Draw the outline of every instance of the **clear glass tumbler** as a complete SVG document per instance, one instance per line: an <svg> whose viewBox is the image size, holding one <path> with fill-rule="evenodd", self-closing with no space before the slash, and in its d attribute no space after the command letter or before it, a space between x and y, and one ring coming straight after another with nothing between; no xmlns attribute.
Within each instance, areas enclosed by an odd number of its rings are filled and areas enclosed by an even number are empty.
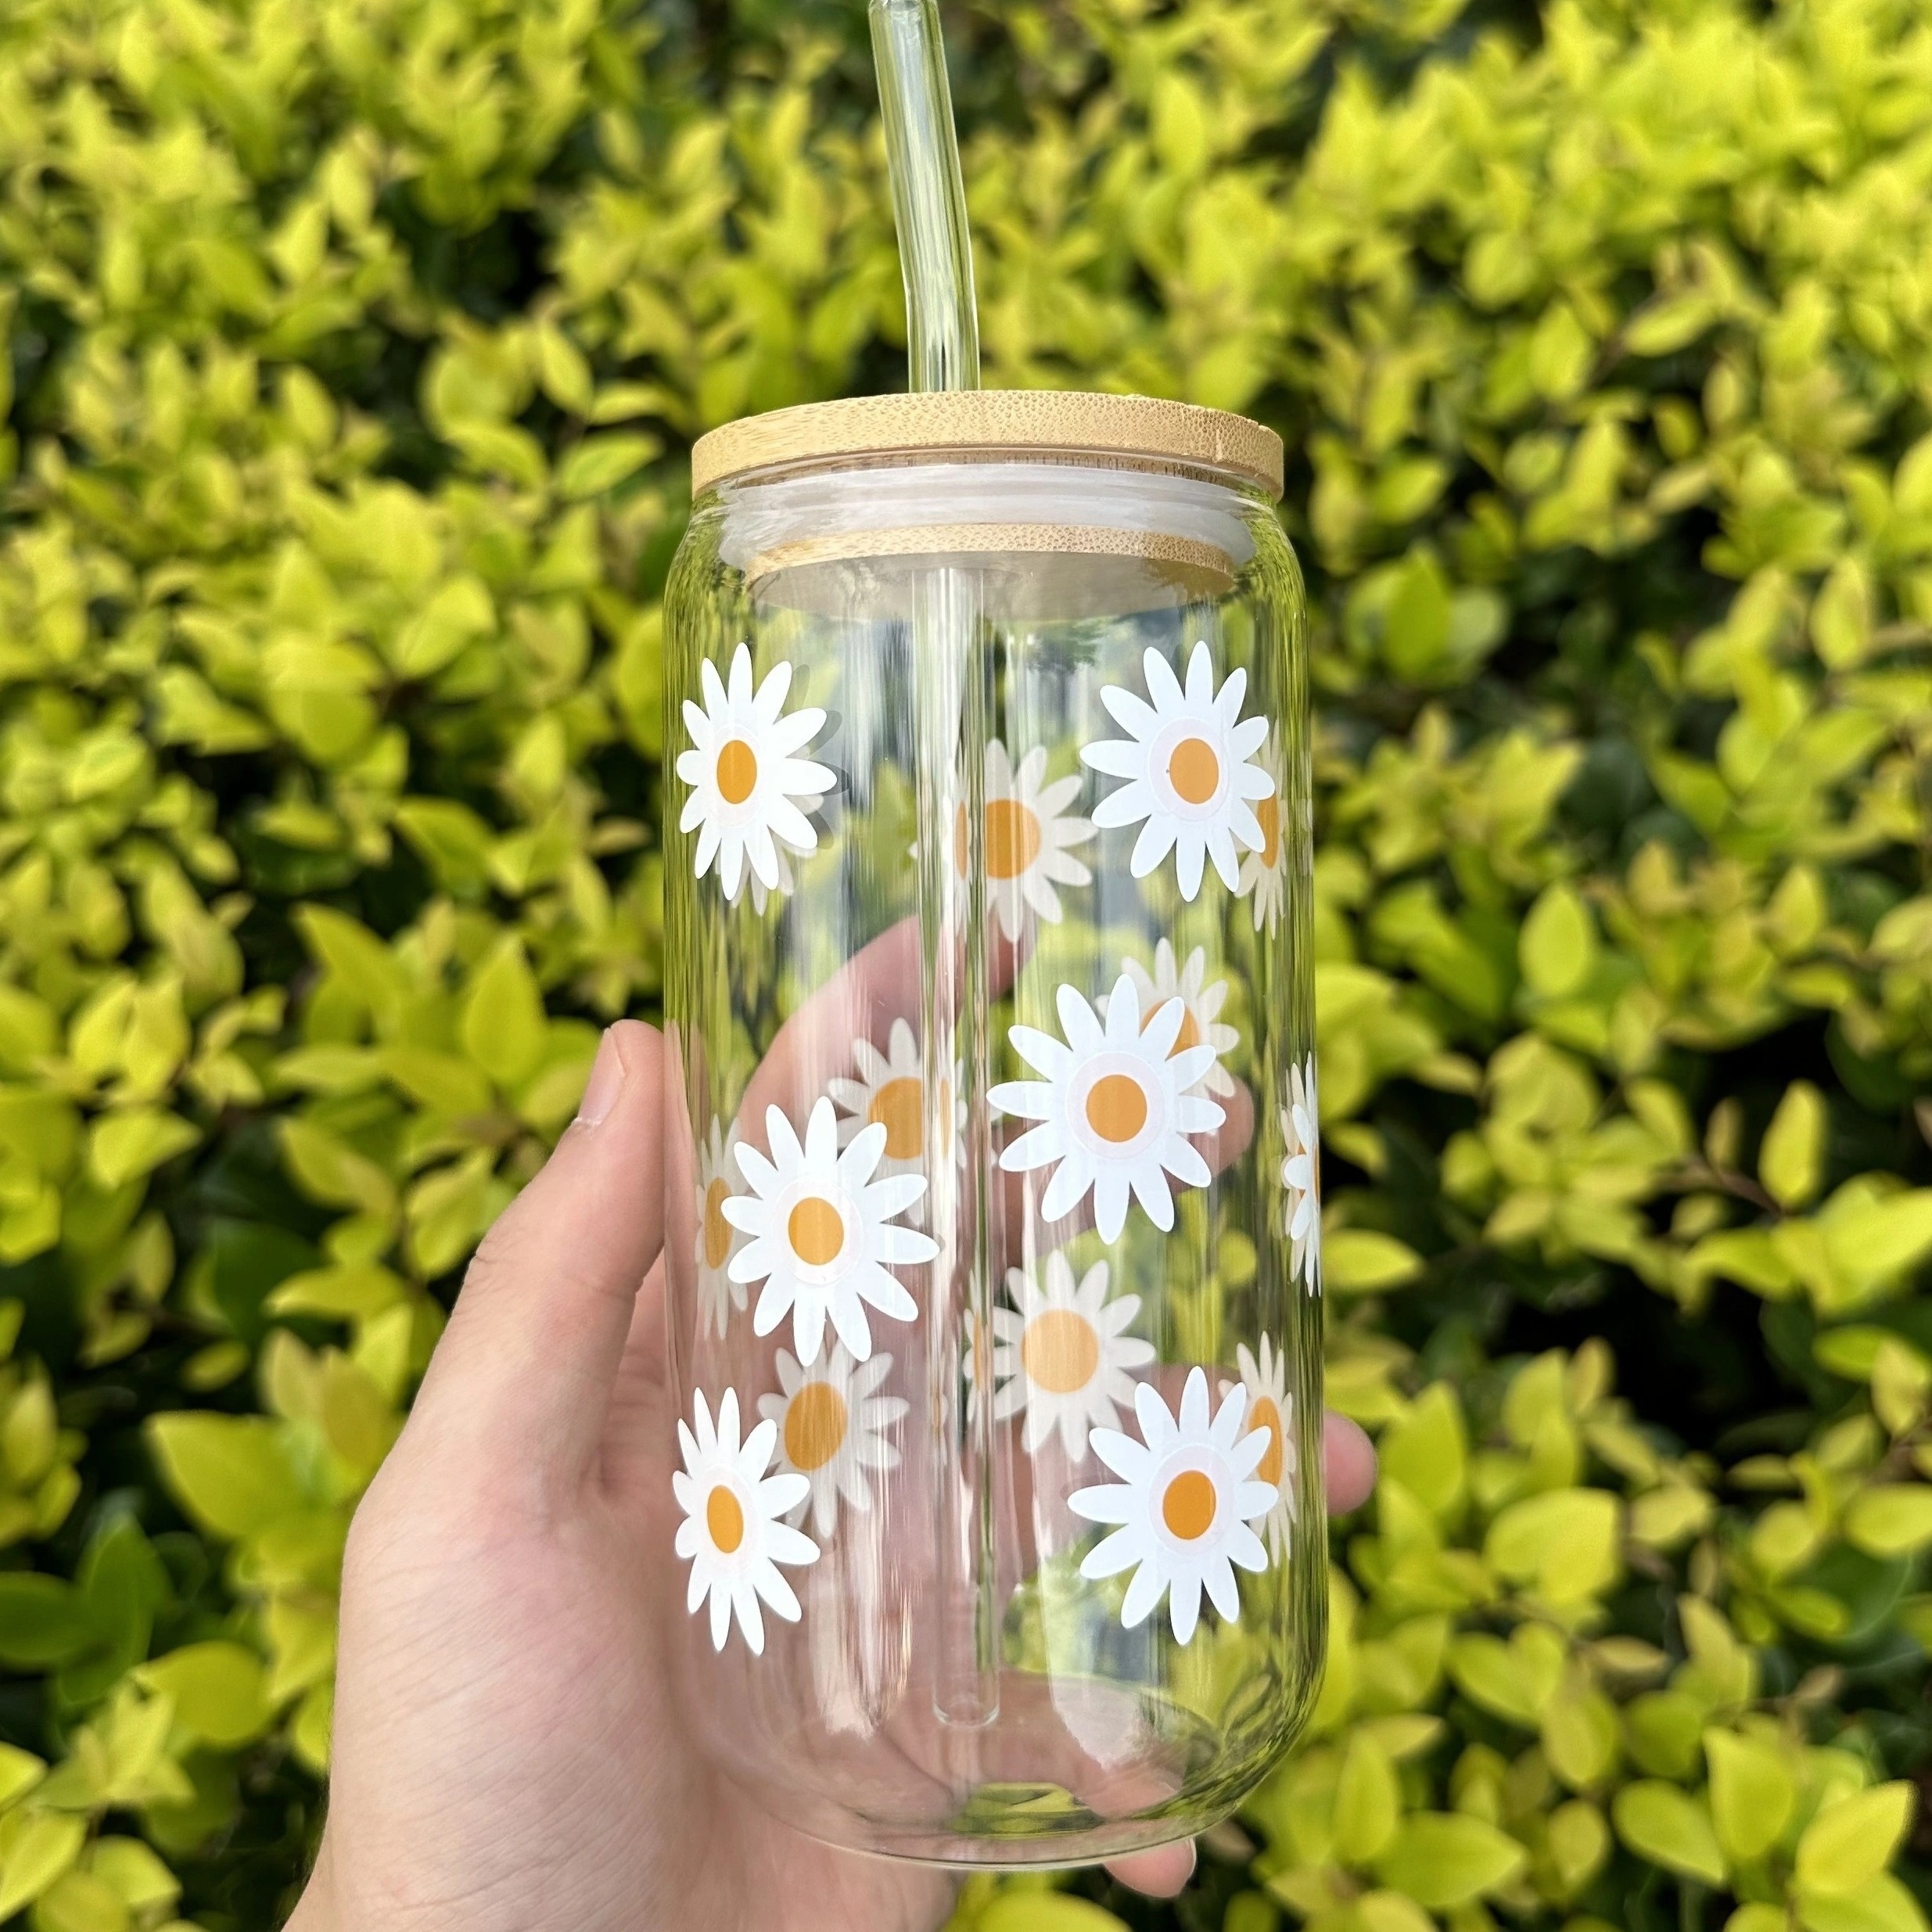
<svg viewBox="0 0 1932 1932"><path fill-rule="evenodd" d="M1302 578L1276 517L1282 445L1238 416L1140 397L994 392L858 400L787 410L716 430L696 447L694 510L666 604L668 1257L671 1386L679 1409L675 1560L687 1593L685 1692L716 1760L774 1813L835 1844L959 1865L1074 1863L1194 1833L1233 1808L1290 1740L1313 1697L1324 1641L1325 1561L1320 1465L1319 1159L1309 951L1309 717Z"/></svg>

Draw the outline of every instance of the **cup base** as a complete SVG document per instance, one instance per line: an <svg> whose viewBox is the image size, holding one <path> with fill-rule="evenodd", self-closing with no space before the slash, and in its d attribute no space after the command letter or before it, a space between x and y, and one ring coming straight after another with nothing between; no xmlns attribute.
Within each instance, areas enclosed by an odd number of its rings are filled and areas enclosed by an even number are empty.
<svg viewBox="0 0 1932 1932"><path fill-rule="evenodd" d="M1036 1785L986 1786L973 1793L958 1830L924 1830L899 1822L869 1819L835 1803L808 1799L795 1790L735 1779L754 1802L792 1829L833 1849L865 1856L964 1871L1061 1869L1089 1866L1197 1837L1228 1818L1241 1801L1241 1794L1203 1808L1185 1805L1163 1815L1108 1820L1100 1818L1060 1787Z"/></svg>
<svg viewBox="0 0 1932 1932"><path fill-rule="evenodd" d="M1031 1749L968 1725L901 1733L896 1740L905 1779L897 1789L871 1778L857 1762L849 1780L831 1769L818 1785L770 1776L741 1760L723 1768L769 1814L824 1844L862 1854L961 1869L1051 1868L1092 1864L1196 1836L1226 1818L1268 1772L1289 1732L1285 1726L1274 1748L1230 1758L1229 1733L1169 1698L1097 1681L1067 1679L1054 1687L1057 1708L1076 1718L1087 1736L1074 1789L1050 1775L1064 1765L1015 1761L1054 1752L1035 1740ZM1022 1673L1005 1673L1004 1703L1024 1709L1025 1693L1041 1689ZM1058 1751L1064 1761L1074 1740L1062 1734Z"/></svg>

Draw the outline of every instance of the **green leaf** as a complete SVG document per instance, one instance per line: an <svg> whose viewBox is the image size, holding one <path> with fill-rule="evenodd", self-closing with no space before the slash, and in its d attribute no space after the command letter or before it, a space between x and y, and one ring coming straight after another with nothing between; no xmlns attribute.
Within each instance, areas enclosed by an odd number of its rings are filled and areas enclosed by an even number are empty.
<svg viewBox="0 0 1932 1932"><path fill-rule="evenodd" d="M548 476L544 447L529 432L513 425L472 420L451 423L445 430L447 437L479 471L506 478L533 492L542 490Z"/></svg>
<svg viewBox="0 0 1932 1932"><path fill-rule="evenodd" d="M1846 1894L1802 1893L1797 1901L1799 1920L1806 1932L1927 1932L1927 1919L1914 1894L1898 1879L1887 1873L1874 1877L1857 1891Z"/></svg>
<svg viewBox="0 0 1932 1932"><path fill-rule="evenodd" d="M291 1745L297 1759L319 1776L326 1775L329 1765L332 1715L333 1676L311 1686L298 1706L287 1730Z"/></svg>
<svg viewBox="0 0 1932 1932"><path fill-rule="evenodd" d="M1523 979L1532 991L1546 997L1560 997L1578 991L1590 976L1596 956L1597 944L1595 924L1586 906L1571 886L1561 882L1547 888L1532 908L1522 928L1517 952Z"/></svg>
<svg viewBox="0 0 1932 1932"><path fill-rule="evenodd" d="M59 1024L52 1007L26 989L0 981L0 1072L15 1076L27 1073L38 1059L56 1051Z"/></svg>
<svg viewBox="0 0 1932 1932"><path fill-rule="evenodd" d="M1901 1779L1847 1794L1826 1804L1807 1827L1799 1841L1795 1857L1794 1881L1802 1894L1843 1898L1859 1893L1884 1871L1903 1838L1915 1807L1913 1787Z"/></svg>
<svg viewBox="0 0 1932 1932"><path fill-rule="evenodd" d="M1759 1155L1759 1175L1768 1192L1787 1210L1800 1208L1816 1196L1822 1176L1827 1119L1823 1096L1810 1082L1794 1082L1785 1093L1764 1137Z"/></svg>
<svg viewBox="0 0 1932 1932"><path fill-rule="evenodd" d="M1524 1726L1535 1726L1553 1686L1529 1668L1528 1661L1515 1647L1487 1632L1476 1632L1456 1637L1449 1647L1445 1662L1452 1680L1463 1694L1488 1711Z"/></svg>
<svg viewBox="0 0 1932 1932"><path fill-rule="evenodd" d="M112 1835L97 1837L87 1855L89 1873L106 1882L126 1905L137 1911L166 1910L178 1898L181 1889L180 1882L150 1848L141 1840Z"/></svg>
<svg viewBox="0 0 1932 1932"><path fill-rule="evenodd" d="M106 1693L125 1671L147 1657L155 1614L172 1601L172 1585L154 1547L131 1515L111 1516L90 1542L76 1576L92 1646L81 1660L62 1673L59 1688L63 1698L77 1705Z"/></svg>
<svg viewBox="0 0 1932 1932"><path fill-rule="evenodd" d="M1474 1631L1449 1643L1449 1676L1463 1696L1499 1717L1529 1728L1537 1725L1555 1688L1555 1673L1546 1670L1532 1647L1515 1641L1510 1644L1485 1631Z"/></svg>
<svg viewBox="0 0 1932 1932"><path fill-rule="evenodd" d="M1415 1251L1394 1237L1368 1230L1344 1228L1324 1235L1322 1247L1322 1278L1326 1287L1340 1293L1376 1293L1397 1287L1416 1279L1422 1273L1423 1262Z"/></svg>
<svg viewBox="0 0 1932 1932"><path fill-rule="evenodd" d="M581 418L591 410L594 385L590 366L580 352L555 322L540 323L534 332L535 363L538 379L546 394L561 408Z"/></svg>
<svg viewBox="0 0 1932 1932"><path fill-rule="evenodd" d="M1719 319L1709 296L1699 290L1669 297L1658 296L1635 313L1622 332L1625 344L1632 354L1646 357L1669 355L1691 343Z"/></svg>
<svg viewBox="0 0 1932 1932"><path fill-rule="evenodd" d="M18 1835L13 1838L0 1866L0 1920L6 1919L48 1891L74 1864L86 1841L87 1822L84 1817L42 1811L27 1819Z"/></svg>
<svg viewBox="0 0 1932 1932"><path fill-rule="evenodd" d="M1417 683L1431 683L1446 661L1451 624L1450 589L1438 562L1424 551L1414 552L1396 569L1384 614L1384 655L1391 670L1399 677Z"/></svg>
<svg viewBox="0 0 1932 1932"><path fill-rule="evenodd" d="M1777 1842L1790 1816L1797 1797L1795 1781L1779 1751L1761 1739L1718 1729L1706 1732L1703 1742L1710 1774L1708 1797L1713 1822L1721 1848L1731 1860L1746 1863L1760 1857Z"/></svg>
<svg viewBox="0 0 1932 1932"><path fill-rule="evenodd" d="M1350 1740L1338 1780L1332 1829L1336 1855L1345 1863L1359 1867L1372 1863L1388 1844L1396 1828L1401 1810L1400 1796L1394 1769L1384 1751L1370 1738L1358 1731Z"/></svg>
<svg viewBox="0 0 1932 1932"><path fill-rule="evenodd" d="M1866 1553L1882 1557L1905 1554L1932 1542L1932 1485L1912 1483L1875 1484L1858 1492L1847 1506L1842 1524L1847 1539Z"/></svg>
<svg viewBox="0 0 1932 1932"><path fill-rule="evenodd" d="M480 1115L487 1111L494 1101L490 1082L476 1065L459 1056L412 1046L398 1046L383 1049L379 1058L382 1068L393 1082L422 1106L453 1115Z"/></svg>
<svg viewBox="0 0 1932 1932"><path fill-rule="evenodd" d="M1538 392L1550 400L1560 400L1575 394L1586 382L1595 354L1594 345L1570 303L1561 300L1550 303L1532 333L1529 352L1529 371Z"/></svg>
<svg viewBox="0 0 1932 1932"><path fill-rule="evenodd" d="M1397 1891L1377 1890L1363 1893L1356 1899L1355 1908L1363 1932L1435 1932L1435 1921L1413 1901ZM1229 1919L1224 1921L1223 1932L1235 1932L1231 1908ZM1266 1929L1266 1932L1278 1932L1278 1916Z"/></svg>
<svg viewBox="0 0 1932 1932"><path fill-rule="evenodd" d="M502 1087L512 1087L533 1072L542 1058L546 1036L546 1020L541 995L519 939L508 934L494 946L474 976L461 1012L461 1033L465 1051Z"/></svg>
<svg viewBox="0 0 1932 1932"><path fill-rule="evenodd" d="M1872 627L1872 588L1869 573L1862 561L1855 556L1841 558L1829 574L1813 602L1810 615L1810 630L1820 659L1827 666L1837 670L1857 664L1869 652Z"/></svg>
<svg viewBox="0 0 1932 1932"><path fill-rule="evenodd" d="M288 1278L267 1298L267 1310L275 1316L311 1315L334 1320L364 1321L402 1302L407 1291L401 1278L378 1263L361 1263L316 1269Z"/></svg>
<svg viewBox="0 0 1932 1932"><path fill-rule="evenodd" d="M444 889L461 897L479 897L488 883L488 860L495 835L489 824L469 806L457 800L409 797L398 804L393 817L396 825Z"/></svg>
<svg viewBox="0 0 1932 1932"><path fill-rule="evenodd" d="M0 1810L10 1806L37 1786L47 1772L45 1761L30 1752L10 1744L0 1743Z"/></svg>
<svg viewBox="0 0 1932 1932"><path fill-rule="evenodd" d="M230 1539L244 1537L305 1505L305 1499L275 1423L260 1417L232 1417L191 1411L153 1415L146 1424L149 1439L170 1490L188 1514L205 1529Z"/></svg>
<svg viewBox="0 0 1932 1932"><path fill-rule="evenodd" d="M210 1641L181 1647L136 1670L135 1679L151 1692L173 1698L177 1720L205 1743L221 1749L233 1749L263 1733L274 1712L266 1694L264 1667L254 1654L233 1642Z"/></svg>
<svg viewBox="0 0 1932 1932"><path fill-rule="evenodd" d="M1657 1780L1642 1780L1622 1788L1613 1801L1612 1815L1618 1835L1630 1850L1654 1864L1714 1887L1724 1884L1727 1868L1705 1802L1670 1784Z"/></svg>
<svg viewBox="0 0 1932 1932"><path fill-rule="evenodd" d="M382 1218L393 1213L397 1205L394 1184L382 1168L312 1120L286 1115L278 1122L278 1133L285 1158L299 1184L311 1198L331 1205L356 1208Z"/></svg>
<svg viewBox="0 0 1932 1932"><path fill-rule="evenodd" d="M1821 1295L1821 1306L1833 1307L1878 1294L1932 1254L1932 1189L1911 1190L1875 1198L1855 1193L1858 1183L1836 1190L1822 1213L1827 1248L1836 1273L1850 1291Z"/></svg>
<svg viewBox="0 0 1932 1932"><path fill-rule="evenodd" d="M400 964L382 939L358 921L331 907L308 904L298 909L292 917L312 956L337 979L359 1008L369 1014L380 1035L392 1032L409 991Z"/></svg>
<svg viewBox="0 0 1932 1932"><path fill-rule="evenodd" d="M1435 1383L1421 1393L1382 1437L1379 1447L1381 1472L1399 1483L1438 1517L1451 1517L1463 1501L1467 1460L1467 1437L1460 1402L1449 1383Z"/></svg>
<svg viewBox="0 0 1932 1932"><path fill-rule="evenodd" d="M1852 1323L1819 1330L1813 1341L1812 1356L1822 1366L1849 1381L1869 1381L1880 1348L1887 1339L1890 1331L1874 1326Z"/></svg>
<svg viewBox="0 0 1932 1932"><path fill-rule="evenodd" d="M473 639L488 635L495 627L495 612L488 590L478 577L462 576L446 580L397 633L390 659L399 676L414 680L428 679L449 665Z"/></svg>
<svg viewBox="0 0 1932 1932"><path fill-rule="evenodd" d="M1611 1772L1618 1755L1618 1729L1616 1708L1601 1692L1573 1677L1543 1710L1541 1733L1546 1758L1559 1777L1574 1790L1595 1787Z"/></svg>
<svg viewBox="0 0 1932 1932"><path fill-rule="evenodd" d="M18 1668L41 1668L66 1661L88 1647L93 1636L81 1613L80 1600L73 1585L64 1579L30 1571L0 1572L0 1661Z"/></svg>
<svg viewBox="0 0 1932 1932"><path fill-rule="evenodd" d="M313 1245L285 1228L260 1223L221 1219L211 1224L206 1248L211 1262L210 1296L237 1335L251 1345L258 1345L267 1330L264 1304L278 1284L301 1271L314 1267L319 1258Z"/></svg>
<svg viewBox="0 0 1932 1932"><path fill-rule="evenodd" d="M89 1161L93 1176L104 1187L114 1188L143 1176L177 1155L197 1144L202 1137L199 1129L178 1116L155 1108L135 1108L107 1114L95 1122L90 1135Z"/></svg>
<svg viewBox="0 0 1932 1932"><path fill-rule="evenodd" d="M1736 1283L1770 1299L1780 1298L1797 1290L1797 1279L1790 1262L1767 1229L1726 1230L1706 1237L1693 1248L1689 1258L1691 1269L1700 1278L1713 1276Z"/></svg>
<svg viewBox="0 0 1932 1932"><path fill-rule="evenodd" d="M1596 1805L1575 1798L1560 1806L1550 1815L1547 1837L1548 1855L1566 1898L1572 1895L1591 1880L1608 1857L1611 1847L1610 1831Z"/></svg>
<svg viewBox="0 0 1932 1932"><path fill-rule="evenodd" d="M1533 1584L1539 1593L1554 1603L1576 1603L1609 1587L1619 1573L1618 1546L1619 1511L1616 1497L1603 1490L1575 1489L1549 1492L1510 1505L1492 1522L1485 1542L1485 1555L1499 1574L1520 1583Z"/></svg>
<svg viewBox="0 0 1932 1932"><path fill-rule="evenodd" d="M131 1923L125 1901L101 1878L77 1869L67 1870L38 1900L32 1916L34 1932L128 1932Z"/></svg>
<svg viewBox="0 0 1932 1932"><path fill-rule="evenodd" d="M587 436L565 457L557 476L557 492L565 501L576 501L597 495L615 487L654 457L661 447L655 438L641 433L616 432Z"/></svg>
<svg viewBox="0 0 1932 1932"><path fill-rule="evenodd" d="M1485 1821L1467 1815L1422 1812L1406 1816L1376 1868L1382 1881L1431 1912L1449 1912L1504 1887L1524 1868L1528 1857L1522 1844Z"/></svg>

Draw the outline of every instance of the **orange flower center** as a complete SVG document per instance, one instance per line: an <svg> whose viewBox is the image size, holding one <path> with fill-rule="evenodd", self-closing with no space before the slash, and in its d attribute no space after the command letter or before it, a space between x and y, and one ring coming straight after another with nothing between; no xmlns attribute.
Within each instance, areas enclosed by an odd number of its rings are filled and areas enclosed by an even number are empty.
<svg viewBox="0 0 1932 1932"><path fill-rule="evenodd" d="M750 745L742 739L731 739L720 749L716 762L716 783L721 796L731 805L742 805L750 795L758 778L757 758Z"/></svg>
<svg viewBox="0 0 1932 1932"><path fill-rule="evenodd" d="M1214 796L1220 781L1219 762L1214 749L1203 738L1189 736L1176 745L1169 759L1168 777L1175 792L1188 804L1202 806Z"/></svg>
<svg viewBox="0 0 1932 1932"><path fill-rule="evenodd" d="M1071 1309L1050 1309L1034 1319L1026 1327L1021 1342L1022 1361L1029 1378L1035 1385L1054 1394L1068 1393L1084 1388L1090 1381L1099 1363L1101 1343L1092 1324L1085 1316Z"/></svg>
<svg viewBox="0 0 1932 1932"><path fill-rule="evenodd" d="M703 1234L705 1257L707 1266L714 1270L724 1266L729 1252L733 1230L722 1214L722 1207L730 1193L723 1178L714 1178L707 1187L705 1198Z"/></svg>
<svg viewBox="0 0 1932 1932"><path fill-rule="evenodd" d="M988 803L984 810L984 866L989 878L1008 880L1024 874L1032 865L1044 840L1037 815L1021 801L1013 799L997 799ZM967 813L961 806L955 820L955 856L957 869L964 875L969 864Z"/></svg>
<svg viewBox="0 0 1932 1932"><path fill-rule="evenodd" d="M743 1509L734 1492L722 1485L713 1488L707 1499L706 1515L708 1532L716 1549L727 1556L735 1552L743 1540L745 1522Z"/></svg>
<svg viewBox="0 0 1932 1932"><path fill-rule="evenodd" d="M1182 1541L1194 1541L1205 1533L1214 1520L1217 1500L1214 1483L1207 1474L1198 1470L1187 1470L1176 1476L1165 1488L1162 1503L1162 1519L1169 1533Z"/></svg>
<svg viewBox="0 0 1932 1932"><path fill-rule="evenodd" d="M892 1079L877 1090L867 1111L867 1123L883 1123L887 1129L886 1157L900 1162L919 1159L923 1149L922 1093L921 1083L916 1077L907 1076Z"/></svg>
<svg viewBox="0 0 1932 1932"><path fill-rule="evenodd" d="M848 1416L846 1403L835 1389L824 1382L813 1382L801 1388L787 1408L784 1430L785 1451L795 1467L803 1472L813 1471L832 1460L846 1438Z"/></svg>
<svg viewBox="0 0 1932 1932"><path fill-rule="evenodd" d="M837 1257L844 1244L845 1232L842 1218L835 1205L821 1197L808 1195L795 1203L787 1223L790 1244L800 1260L811 1266L825 1266Z"/></svg>
<svg viewBox="0 0 1932 1932"><path fill-rule="evenodd" d="M1149 1113L1146 1093L1139 1082L1126 1074L1108 1074L1095 1082L1087 1095L1085 1105L1089 1125L1101 1138L1116 1145L1132 1141L1143 1129Z"/></svg>
<svg viewBox="0 0 1932 1932"><path fill-rule="evenodd" d="M1263 1395L1255 1399L1251 1411L1251 1428L1266 1431L1269 1438L1268 1446L1257 1468L1257 1481L1279 1485L1284 1463L1284 1437L1280 1410L1272 1398Z"/></svg>
<svg viewBox="0 0 1932 1932"><path fill-rule="evenodd" d="M998 799L986 806L985 865L989 878L1010 879L1025 873L1033 863L1043 843L1039 818L1027 806L1015 799Z"/></svg>
<svg viewBox="0 0 1932 1932"><path fill-rule="evenodd" d="M1203 1036L1192 1008L1183 1006L1183 1018L1173 1045L1170 1050L1170 1057L1201 1044ZM1143 1032L1147 1030L1165 1001L1155 1005L1143 1023Z"/></svg>
<svg viewBox="0 0 1932 1932"><path fill-rule="evenodd" d="M1278 794L1273 792L1256 803L1255 810L1262 835L1262 863L1263 868L1272 871L1278 863L1280 849L1280 801Z"/></svg>

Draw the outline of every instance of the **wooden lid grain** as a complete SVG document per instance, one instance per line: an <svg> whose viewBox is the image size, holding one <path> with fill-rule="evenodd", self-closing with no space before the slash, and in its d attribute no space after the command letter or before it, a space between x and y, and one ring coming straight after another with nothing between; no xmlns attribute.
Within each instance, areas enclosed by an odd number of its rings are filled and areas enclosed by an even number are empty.
<svg viewBox="0 0 1932 1932"><path fill-rule="evenodd" d="M821 462L1001 452L1097 458L1129 465L1205 470L1260 487L1278 499L1284 483L1284 445L1275 432L1234 413L1167 400L1104 393L1040 390L986 390L888 395L804 404L749 418L714 429L699 439L692 452L692 492L756 473Z"/></svg>

